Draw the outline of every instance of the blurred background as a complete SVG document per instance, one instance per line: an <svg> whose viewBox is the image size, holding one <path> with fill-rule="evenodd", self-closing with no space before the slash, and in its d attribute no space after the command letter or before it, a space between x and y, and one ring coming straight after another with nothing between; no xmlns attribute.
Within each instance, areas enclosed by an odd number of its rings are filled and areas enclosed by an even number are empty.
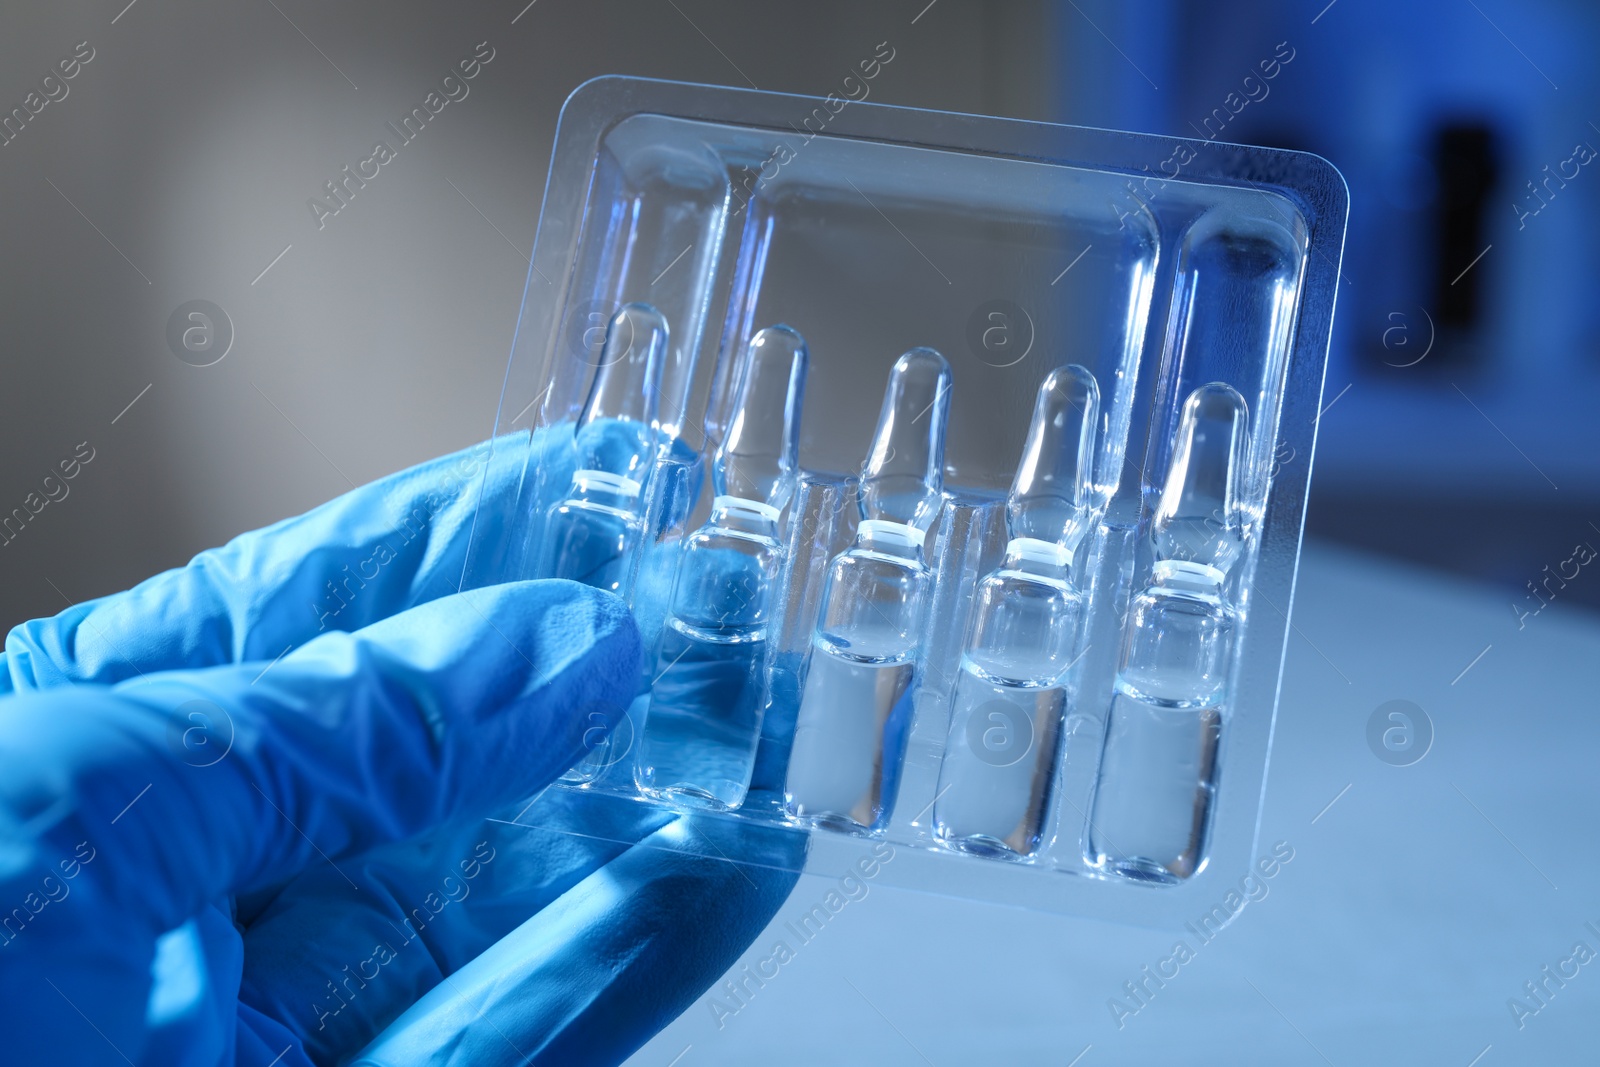
<svg viewBox="0 0 1600 1067"><path fill-rule="evenodd" d="M1569 749L1594 736L1593 617L1600 576L1570 571L1575 545L1600 545L1600 7L1579 0L734 3L733 0L471 0L468 4L243 0L70 0L0 13L0 619L7 627L183 563L196 551L306 508L369 479L480 439L491 431L562 99L583 80L607 72L823 94L881 40L897 57L872 87L878 102L1305 149L1327 156L1352 191L1350 224L1310 502L1314 564L1296 602L1304 642L1291 645L1279 762L1310 770L1361 760L1382 775L1360 740L1376 697L1413 695L1406 664L1471 618L1476 632L1441 653L1459 666L1484 641L1497 649L1477 673L1472 707L1455 707L1451 726L1479 746L1499 745L1508 716L1524 724L1512 766L1483 763L1508 802L1534 784L1558 782L1555 811L1594 810L1593 774ZM1363 813L1412 833L1379 847L1352 828L1345 853L1328 849L1301 909L1230 949L1248 963L1292 931L1363 898L1374 914L1414 908L1403 956L1367 957L1303 990L1308 1003L1382 979L1393 969L1430 974L1360 1015L1381 1044L1339 1057L1340 1015L1295 1019L1294 994L1196 978L1138 1044L1107 1028L1103 1001L1142 951L1121 936L1050 921L1037 946L1000 942L1034 928L1002 910L907 897L899 932L840 946L760 1006L764 1021L711 1029L701 1013L642 1052L638 1062L1139 1062L1170 1038L1227 1048L1229 1019L1262 1032L1258 1055L1224 1062L1416 1062L1432 1048L1464 1067L1485 1043L1502 1045L1484 1065L1586 1047L1569 1021L1540 1018L1545 1042L1506 1052L1505 1001L1578 935L1582 909L1524 949L1520 933L1483 934L1491 915L1540 911L1520 890L1474 903L1457 930L1416 933L1448 889L1504 862L1545 889L1504 846L1555 856L1566 825L1537 809L1478 811L1499 836L1446 834L1425 812L1453 804L1451 818L1478 819L1444 785ZM307 206L482 41L493 56L457 101L335 216L318 219ZM932 1030L980 972L984 1012L1028 1006L989 1061L942 1049ZM868 989L902 977L898 1000L869 1012L852 999L846 1027L873 1033L847 1052L802 1021L829 1008L843 972ZM903 973L919 921L958 931L977 973L930 954L923 978ZM1413 888L1374 898L1348 879L1359 864L1432 854ZM204 300L216 333L206 358L177 356L170 324ZM1079 987L1063 940L1122 946L1120 963ZM1318 671L1385 672L1374 696L1329 703ZM1058 1020L1018 987L1079 1000ZM1333 769L1304 787L1328 796L1356 775ZM1386 1059L1381 1041L1456 1040L1408 1046L1417 1058ZM1246 89L1261 59L1283 66L1262 88ZM1268 825L1285 809L1269 791ZM70 481L44 481L77 460Z"/></svg>
<svg viewBox="0 0 1600 1067"><path fill-rule="evenodd" d="M881 40L897 49L891 76L874 83L875 101L1307 149L1334 160L1352 187L1350 225L1309 518L1311 533L1496 582L1514 597L1596 530L1600 383L1600 188L1574 150L1600 141L1593 47L1600 36L1600 9L1574 0L1491 6L1339 0L1325 10L1262 2L1012 3L740 4L711 1L320 5L294 0L217 5L177 0L19 7L3 16L1 105L24 109L0 151L5 312L0 321L9 384L0 397L0 512L18 506L84 441L95 459L20 532L7 527L0 618L7 625L131 583L213 544L488 433L518 311L558 108L580 81L611 71L820 95ZM307 205L481 41L495 53L469 91L338 215L317 220ZM231 349L212 367L176 359L166 327L180 306L199 299L220 307L232 325ZM83 41L92 56L36 116L24 98ZM1275 78L1247 91L1242 80L1273 54L1292 56ZM1562 599L1600 605L1600 582L1571 581Z"/></svg>

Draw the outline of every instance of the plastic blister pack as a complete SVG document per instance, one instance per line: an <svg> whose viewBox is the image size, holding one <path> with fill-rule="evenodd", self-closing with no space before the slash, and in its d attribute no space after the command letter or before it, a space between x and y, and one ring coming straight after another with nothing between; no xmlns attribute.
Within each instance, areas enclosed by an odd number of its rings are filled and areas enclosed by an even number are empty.
<svg viewBox="0 0 1600 1067"><path fill-rule="evenodd" d="M1222 899L1259 861L1256 841L1345 225L1345 186L1329 163L1300 153L630 78L601 78L577 89L564 109L493 447L498 461L524 467L516 504L469 551L468 584L559 575L617 591L633 606L647 649L633 706L598 713L592 752L561 784L609 803L656 803L808 830L807 868L836 875L874 847L885 882L1042 909L1173 927Z"/></svg>

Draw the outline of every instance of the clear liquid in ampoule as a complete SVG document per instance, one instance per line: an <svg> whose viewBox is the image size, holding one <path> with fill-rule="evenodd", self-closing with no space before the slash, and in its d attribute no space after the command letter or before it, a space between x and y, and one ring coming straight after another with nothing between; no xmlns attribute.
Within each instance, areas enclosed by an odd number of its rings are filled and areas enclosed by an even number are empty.
<svg viewBox="0 0 1600 1067"><path fill-rule="evenodd" d="M1008 542L1003 563L977 583L973 620L953 694L950 724L933 811L935 833L942 842L961 851L1017 860L1033 855L1044 842L1055 788L1061 733L1069 699L1066 677L1082 614L1082 597L1073 582L1072 552L1104 501L1091 482L1098 410L1098 386L1092 374L1079 365L1057 368L1041 383L1023 452L1007 503Z"/></svg>
<svg viewBox="0 0 1600 1067"><path fill-rule="evenodd" d="M955 687L951 737L941 769L936 819L938 837L964 851L1006 858L1028 855L1038 847L1044 834L1067 692L1063 686L1026 687L1003 684L982 674L970 661L964 663Z"/></svg>
<svg viewBox="0 0 1600 1067"><path fill-rule="evenodd" d="M898 634L857 633L852 647L842 648L820 635L815 639L791 752L786 787L790 815L831 829L857 833L880 828L889 815L910 713L915 648L894 648Z"/></svg>
<svg viewBox="0 0 1600 1067"><path fill-rule="evenodd" d="M1102 762L1102 785L1097 792L1090 830L1093 859L1113 871L1140 880L1170 882L1196 873L1204 852L1206 823L1214 795L1216 760L1220 740L1223 709L1219 706L1189 706L1168 700L1158 700L1133 688L1125 678L1119 678L1109 716Z"/></svg>
<svg viewBox="0 0 1600 1067"><path fill-rule="evenodd" d="M861 518L855 543L830 564L801 698L785 785L785 809L791 817L814 826L858 834L881 832L891 816L911 717L914 666L922 635L923 607L931 575L923 557L923 540L941 504L944 440L951 384L949 364L934 349L918 348L902 354L891 370L871 447L862 468L859 495Z"/></svg>
<svg viewBox="0 0 1600 1067"><path fill-rule="evenodd" d="M825 828L858 834L882 830L891 815L912 709L913 683L929 572L922 560L922 532L913 526L888 520L863 520L854 545L833 560L802 692L785 787L785 807L791 817Z"/></svg>
<svg viewBox="0 0 1600 1067"><path fill-rule="evenodd" d="M1087 860L1101 869L1138 880L1171 883L1193 876L1204 866L1207 834L1217 787L1218 757L1226 717L1228 684L1236 614L1226 599L1226 571L1244 550L1247 535L1239 486L1246 453L1247 410L1241 395L1223 383L1200 386L1186 399L1178 428L1172 464L1152 519L1152 541L1157 554L1149 586L1134 600L1108 718L1099 775L1089 820Z"/></svg>
<svg viewBox="0 0 1600 1067"><path fill-rule="evenodd" d="M651 698L635 769L635 784L648 794L698 806L733 809L743 802L753 770L765 697L765 668L771 588L781 563L781 546L776 538L776 510L768 517L719 501L714 520L691 537L677 579L674 602L656 650L650 681ZM745 518L743 531L727 528L740 520L728 514L734 507Z"/></svg>
<svg viewBox="0 0 1600 1067"><path fill-rule="evenodd" d="M950 724L933 811L935 831L941 842L963 851L1004 858L1021 858L1033 854L1043 841L1055 782L1061 731L1068 699L1066 679L1083 603L1070 580L1069 553L1056 543L1024 538L1011 541L1004 564L979 582L973 630L955 686Z"/></svg>
<svg viewBox="0 0 1600 1067"><path fill-rule="evenodd" d="M671 618L664 629L655 667L648 731L641 752L641 767L636 780L643 791L671 795L717 807L737 807L748 786L760 729L766 638L697 631L680 620Z"/></svg>
<svg viewBox="0 0 1600 1067"><path fill-rule="evenodd" d="M769 624L784 552L779 536L780 511L794 489L807 352L802 336L781 324L758 331L748 344L729 429L711 464L716 493L709 521L687 539L674 581L671 604L648 681L651 697L633 777L641 791L674 802L714 808L736 808L744 801L753 773L767 691L766 664Z"/></svg>

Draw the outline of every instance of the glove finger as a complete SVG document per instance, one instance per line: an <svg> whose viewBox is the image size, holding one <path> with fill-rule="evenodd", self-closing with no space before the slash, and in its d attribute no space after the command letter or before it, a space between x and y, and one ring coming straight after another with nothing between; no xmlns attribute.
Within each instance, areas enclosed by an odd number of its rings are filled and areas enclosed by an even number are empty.
<svg viewBox="0 0 1600 1067"><path fill-rule="evenodd" d="M245 928L245 968L239 1001L291 1030L316 1062L343 1062L435 985L637 842L675 818L670 812L611 797L554 789L533 803L507 808L503 819L445 826L416 840L384 846L340 865L359 889L325 866L311 868L288 885Z"/></svg>
<svg viewBox="0 0 1600 1067"><path fill-rule="evenodd" d="M452 819L480 816L539 789L579 758L592 711L618 718L638 670L637 636L619 600L571 582L523 582L442 598L351 634L326 634L271 665L237 665L155 675L111 688L77 686L10 698L0 721L0 899L19 899L38 885L42 873L85 841L98 857L79 871L77 922L49 922L16 941L11 966L0 970L0 1000L31 1020L30 1006L59 1009L56 994L30 971L47 959L62 974L64 992L101 961L135 983L116 1004L145 1003L153 941L226 893L282 882L312 863L328 864ZM107 1038L138 1045L144 1020L124 1011L107 1025ZM208 746L186 744L189 715L206 715Z"/></svg>
<svg viewBox="0 0 1600 1067"><path fill-rule="evenodd" d="M7 634L0 687L27 691L70 682L117 683L143 673L273 658L323 632L352 630L460 588L469 539L494 540L513 512L525 468L548 467L547 481L561 484L574 463L571 433L561 427L535 435L530 453L526 435L507 435L372 482L301 515L240 536L224 546L201 553L186 566L159 574L125 592L78 604L55 616L22 624ZM483 522L473 534L481 497Z"/></svg>
<svg viewBox="0 0 1600 1067"><path fill-rule="evenodd" d="M796 831L701 815L680 815L583 880L440 983L381 1033L354 1061L354 1067L402 1067L423 1062L433 1067L462 1067L533 1062L585 1065L619 1065L728 970L771 920L796 883L806 838Z"/></svg>

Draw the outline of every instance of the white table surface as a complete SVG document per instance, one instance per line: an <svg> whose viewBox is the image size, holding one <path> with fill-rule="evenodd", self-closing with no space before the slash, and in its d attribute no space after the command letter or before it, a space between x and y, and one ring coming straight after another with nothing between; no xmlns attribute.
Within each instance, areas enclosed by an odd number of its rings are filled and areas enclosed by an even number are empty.
<svg viewBox="0 0 1600 1067"><path fill-rule="evenodd" d="M1600 618L1554 603L1519 629L1506 591L1312 543L1304 554L1262 825L1262 846L1283 839L1296 849L1262 901L1252 904L1119 1029L1107 1001L1170 951L1175 935L943 898L880 885L844 910L720 1027L704 997L630 1061L630 1065L905 1065L1302 1064L1438 1064L1456 1067L1600 1062L1600 957L1583 967L1520 1027L1508 1005L1547 964L1555 968L1581 941L1600 954L1600 878ZM1367 746L1366 722L1380 703L1410 699L1429 713L1436 735L1426 758L1406 768L1381 763ZM762 959L779 931L825 893L828 879L807 875L745 961Z"/></svg>

